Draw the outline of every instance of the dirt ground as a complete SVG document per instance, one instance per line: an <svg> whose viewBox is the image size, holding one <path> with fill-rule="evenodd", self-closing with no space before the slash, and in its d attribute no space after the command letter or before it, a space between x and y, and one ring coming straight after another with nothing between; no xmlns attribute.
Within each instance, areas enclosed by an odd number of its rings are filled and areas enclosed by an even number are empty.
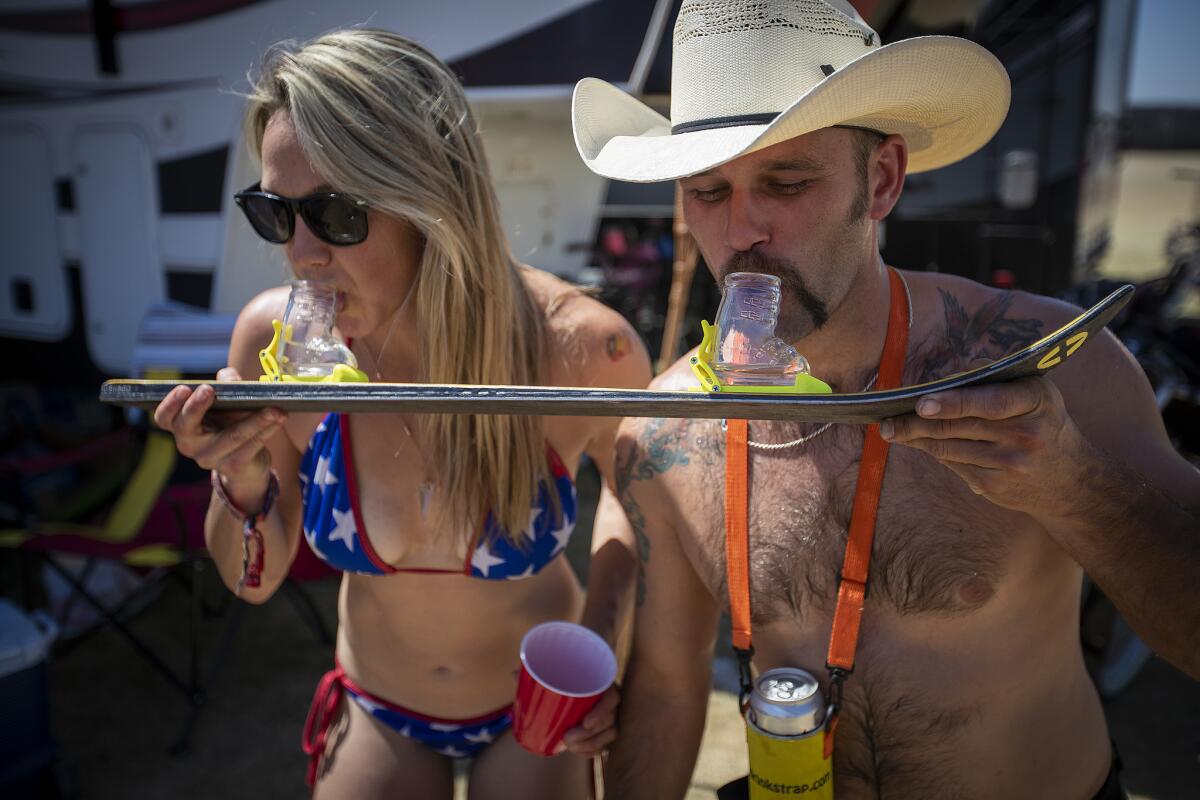
<svg viewBox="0 0 1200 800"><path fill-rule="evenodd" d="M220 664L195 730L190 751L181 757L168 753L188 714L183 698L111 628L98 631L53 658L50 669L53 732L61 748L58 773L65 796L87 800L124 800L128 798L257 798L261 800L305 797L305 758L300 749L300 735L313 688L332 660L331 647L322 644L285 596L278 596L263 606L243 606L228 654ZM1125 763L1124 781L1135 799L1169 800L1200 797L1200 685L1155 658L1126 692L1106 706L1109 722ZM734 709L731 663L722 657L717 662L704 741L688 800L712 800L716 787L746 771L744 741ZM186 665L190 602L181 582L169 581L159 596L131 622L133 627L180 668ZM304 584L331 629L335 622L336 578ZM204 621L200 633L208 656L231 617L227 614ZM223 595L211 569L201 569L200 579L214 605ZM580 563L586 551L586 537L577 535L572 543L572 562ZM15 595L12 561L3 568L5 594Z"/></svg>

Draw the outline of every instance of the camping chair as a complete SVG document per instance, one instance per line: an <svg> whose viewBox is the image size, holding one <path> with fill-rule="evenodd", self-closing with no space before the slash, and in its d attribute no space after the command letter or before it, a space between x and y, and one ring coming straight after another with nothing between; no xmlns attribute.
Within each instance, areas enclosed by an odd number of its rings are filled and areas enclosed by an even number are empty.
<svg viewBox="0 0 1200 800"><path fill-rule="evenodd" d="M188 714L180 735L170 748L176 755L186 751L206 693L215 680L247 608L227 591L215 610L204 601L202 576L208 562L203 531L211 490L208 479L175 480L191 466L179 460L172 436L150 427L143 413L135 424L71 450L25 459L0 459L0 483L5 486L7 504L35 510L21 519L21 526L0 531L0 546L31 555L71 589L58 621L69 620L72 609L82 602L94 609L188 702ZM174 304L151 307L144 316L134 357L135 373L162 379L179 378L182 371L210 374L225 361L233 316L209 315ZM191 613L186 670L176 670L126 623L129 617L153 597L169 579L189 592ZM333 637L308 593L298 583L334 573L303 547L280 590L323 646L332 646ZM107 600L88 586L94 570L107 559L146 576L138 589L117 601ZM200 631L203 616L226 616L208 663L201 664ZM45 478L52 490L36 503L23 489ZM83 558L83 568L78 573L65 565L65 557ZM63 642L57 652L65 653L74 643Z"/></svg>
<svg viewBox="0 0 1200 800"><path fill-rule="evenodd" d="M210 491L206 484L167 486L177 458L172 436L159 431L147 430L138 460L104 520L93 523L64 520L34 521L26 527L0 531L0 547L17 548L30 555L69 585L72 592L59 615L60 623L68 619L75 602L86 602L182 695L190 708L181 733L170 749L176 753L185 752L208 686L213 682L243 615L244 604L234 604L225 622L206 675L202 669L199 642L200 618L204 611L199 577L203 566L203 522ZM174 668L127 624L129 612L142 606L169 578L178 580L191 595L192 618L189 632L188 665L184 672ZM88 583L95 566L105 559L119 562L147 576L136 590L115 602L104 600ZM81 456L98 456L93 447L47 460L56 469L83 463ZM0 462L0 470L20 469L18 479L32 477L28 462ZM85 565L78 574L63 564L63 556L83 557ZM119 460L119 454L104 452L102 458ZM65 643L59 653L70 647Z"/></svg>
<svg viewBox="0 0 1200 800"><path fill-rule="evenodd" d="M248 606L224 591L220 611L213 611L204 601L202 576L208 560L202 535L211 489L207 481L176 485L169 483L178 458L172 436L161 431L148 429L131 473L118 468L135 433L124 430L75 451L24 461L0 460L0 475L6 472L19 483L37 476L36 466L44 470L76 467L97 459L116 475L121 488L105 517L92 523L63 519L31 520L25 527L0 530L0 546L29 554L68 585L72 591L56 621L66 622L75 603L87 603L109 624L185 699L189 709L180 733L169 749L176 755L186 752L207 692L217 677ZM143 607L168 580L176 581L190 594L190 611L186 670L175 669L127 624L132 612ZM323 646L332 644L332 637L309 595L297 583L297 579L321 576L300 559L281 590ZM107 558L147 576L136 590L114 602L101 597L88 583L95 567ZM202 618L220 613L226 616L207 664L202 662L200 640ZM81 557L85 563L78 573L64 565L64 556ZM79 640L59 644L60 656ZM85 485L81 494L94 495L97 490ZM75 507L84 507L81 501L71 501Z"/></svg>

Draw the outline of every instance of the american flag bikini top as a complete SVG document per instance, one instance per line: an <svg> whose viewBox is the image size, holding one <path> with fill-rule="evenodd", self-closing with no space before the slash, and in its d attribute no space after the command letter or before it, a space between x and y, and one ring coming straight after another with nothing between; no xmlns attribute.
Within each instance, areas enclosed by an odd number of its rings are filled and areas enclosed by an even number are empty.
<svg viewBox="0 0 1200 800"><path fill-rule="evenodd" d="M489 512L461 570L408 570L395 568L381 560L372 547L362 518L350 444L349 417L330 412L318 426L301 463L299 473L302 488L303 530L305 538L315 554L335 569L367 575L382 575L400 572L442 572L495 580L513 580L533 576L563 551L574 529L577 515L576 488L567 469L553 449L547 448L551 478L558 492L561 515L558 519L545 486L539 486L537 501L531 508L530 521L524 532L523 547L514 546Z"/></svg>

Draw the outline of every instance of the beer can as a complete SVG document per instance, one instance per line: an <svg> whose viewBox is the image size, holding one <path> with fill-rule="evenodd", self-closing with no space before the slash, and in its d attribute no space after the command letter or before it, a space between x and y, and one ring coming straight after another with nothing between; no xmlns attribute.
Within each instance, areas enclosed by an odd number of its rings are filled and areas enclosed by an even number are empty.
<svg viewBox="0 0 1200 800"><path fill-rule="evenodd" d="M810 672L795 668L779 668L762 673L754 683L746 713L746 725L750 772L749 783L751 800L774 800L781 797L798 797L833 800L832 763L824 754L824 724L826 708L817 680Z"/></svg>

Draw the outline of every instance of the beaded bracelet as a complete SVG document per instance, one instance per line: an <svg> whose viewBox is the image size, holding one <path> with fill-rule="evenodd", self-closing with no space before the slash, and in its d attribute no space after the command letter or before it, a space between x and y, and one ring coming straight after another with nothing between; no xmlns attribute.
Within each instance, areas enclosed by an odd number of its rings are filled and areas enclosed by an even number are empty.
<svg viewBox="0 0 1200 800"><path fill-rule="evenodd" d="M240 509L228 495L216 469L211 472L211 480L214 492L231 514L242 522L243 529L242 552L242 571L237 584L236 593L240 594L243 587L257 588L260 584L265 561L265 547L262 534L258 527L258 523L266 518L279 491L279 481L276 473L271 469L266 495L260 511L255 514L248 514Z"/></svg>

